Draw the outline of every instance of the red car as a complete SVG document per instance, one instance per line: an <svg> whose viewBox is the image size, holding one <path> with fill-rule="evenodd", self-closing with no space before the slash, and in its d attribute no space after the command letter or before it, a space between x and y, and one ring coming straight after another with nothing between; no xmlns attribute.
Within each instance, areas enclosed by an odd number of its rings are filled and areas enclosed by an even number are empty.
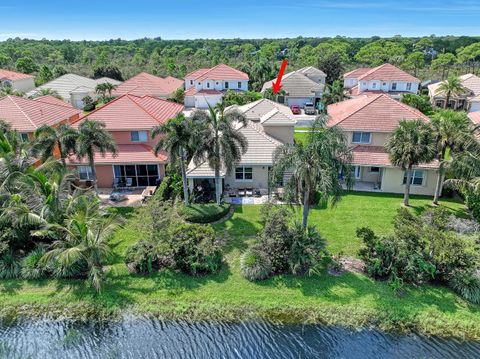
<svg viewBox="0 0 480 359"><path fill-rule="evenodd" d="M301 110L299 106L297 105L292 105L290 108L292 112L292 113L296 115L301 114Z"/></svg>

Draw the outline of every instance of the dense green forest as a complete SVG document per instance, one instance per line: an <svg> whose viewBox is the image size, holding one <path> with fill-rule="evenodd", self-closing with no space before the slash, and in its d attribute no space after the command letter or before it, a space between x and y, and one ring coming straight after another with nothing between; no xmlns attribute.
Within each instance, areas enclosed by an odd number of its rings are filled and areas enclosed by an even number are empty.
<svg viewBox="0 0 480 359"><path fill-rule="evenodd" d="M329 83L340 76L344 72L359 66L374 66L387 62L397 65L422 79L440 79L451 73L478 72L480 67L480 37L456 36L448 36L438 37L433 35L428 37L410 38L398 36L391 38L347 38L343 37L329 38L306 38L274 39L164 40L160 38L131 40L87 41L10 39L0 42L0 67L35 74L37 84L41 84L64 73L71 72L87 76L101 77L105 75L122 79L126 79L143 70L160 76L170 75L181 78L188 72L200 67L207 67L220 63L225 63L246 71L251 77L251 87L257 91L262 83L275 77L281 59L287 58L289 62L289 70L309 65L317 66L327 73Z"/></svg>

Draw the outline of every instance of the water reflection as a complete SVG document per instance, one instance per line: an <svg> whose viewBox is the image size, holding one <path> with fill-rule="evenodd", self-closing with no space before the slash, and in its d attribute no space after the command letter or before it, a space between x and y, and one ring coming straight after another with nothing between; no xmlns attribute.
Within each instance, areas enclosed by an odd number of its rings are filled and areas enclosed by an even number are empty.
<svg viewBox="0 0 480 359"><path fill-rule="evenodd" d="M138 318L117 322L105 323L91 322L82 324L69 321L24 321L13 326L0 326L0 358L181 358L276 358L407 358L471 358L480 357L480 343L431 338L415 335L401 335L387 334L371 330L353 331L342 328L313 325L281 325L265 322L249 322L233 324L221 323L201 323L169 322Z"/></svg>

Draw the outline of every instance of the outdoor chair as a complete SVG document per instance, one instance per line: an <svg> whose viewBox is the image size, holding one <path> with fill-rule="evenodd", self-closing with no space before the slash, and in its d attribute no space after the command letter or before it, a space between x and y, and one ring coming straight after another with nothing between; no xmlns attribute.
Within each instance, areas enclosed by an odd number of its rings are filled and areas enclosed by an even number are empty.
<svg viewBox="0 0 480 359"><path fill-rule="evenodd" d="M238 191L238 196L240 197L244 197L246 193L244 188L239 188Z"/></svg>
<svg viewBox="0 0 480 359"><path fill-rule="evenodd" d="M230 189L232 190L229 190L228 195L229 193L229 197L237 197L237 191L234 189Z"/></svg>
<svg viewBox="0 0 480 359"><path fill-rule="evenodd" d="M113 184L113 188L116 190L118 190L120 186L120 178L114 178Z"/></svg>
<svg viewBox="0 0 480 359"><path fill-rule="evenodd" d="M127 189L131 189L133 183L133 179L131 178L126 178L126 182L125 185Z"/></svg>
<svg viewBox="0 0 480 359"><path fill-rule="evenodd" d="M261 197L261 191L259 189L255 189L254 192L254 197L258 197L257 198Z"/></svg>
<svg viewBox="0 0 480 359"><path fill-rule="evenodd" d="M249 187L247 187L246 190L246 196L250 196L249 197L253 196L253 188Z"/></svg>

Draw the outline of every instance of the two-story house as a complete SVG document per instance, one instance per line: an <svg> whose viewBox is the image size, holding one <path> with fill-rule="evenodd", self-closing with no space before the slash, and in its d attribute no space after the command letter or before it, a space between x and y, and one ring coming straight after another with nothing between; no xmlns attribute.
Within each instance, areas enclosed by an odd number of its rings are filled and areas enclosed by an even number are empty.
<svg viewBox="0 0 480 359"><path fill-rule="evenodd" d="M11 86L15 90L23 92L27 92L35 88L34 77L31 75L21 73L7 70L3 69L0 69L0 87L7 86Z"/></svg>
<svg viewBox="0 0 480 359"><path fill-rule="evenodd" d="M171 98L177 89L183 88L184 83L182 80L169 76L164 78L144 72L142 72L118 85L112 93L113 96L120 96L128 93L137 96L153 96L166 99Z"/></svg>
<svg viewBox="0 0 480 359"><path fill-rule="evenodd" d="M403 193L407 174L402 169L392 165L384 146L388 138L398 126L402 120L413 120L420 119L428 123L430 119L419 111L396 100L385 94L377 94L375 95L364 95L328 106L327 111L329 119L328 126L336 126L344 131L352 148L356 184L354 190L377 191L395 193ZM411 194L434 195L438 174L438 160L433 162L421 164L413 169Z"/></svg>
<svg viewBox="0 0 480 359"><path fill-rule="evenodd" d="M461 93L451 94L447 106L447 108L458 110L462 110L470 112L475 112L480 111L480 77L473 74L467 74L459 76L460 82L464 89ZM441 108L445 107L446 95L439 88L443 81L428 85L429 96L433 106Z"/></svg>
<svg viewBox="0 0 480 359"><path fill-rule="evenodd" d="M225 92L229 90L238 91L248 91L248 84L249 76L245 73L224 64L220 64L214 67L198 69L186 75L185 80L185 99L184 101L185 107L192 107L204 109L209 105L214 106L221 101Z"/></svg>
<svg viewBox="0 0 480 359"><path fill-rule="evenodd" d="M73 125L77 129L81 122L87 119L103 122L117 144L118 152L114 157L110 152L103 156L99 153L95 153L95 165L98 187L109 188L115 185L124 185L128 183L133 187L155 186L165 173L165 166L168 161L167 153L162 152L155 156L153 148L158 139L151 139L150 130L154 127L165 122L174 117L183 110L183 105L150 96L141 97L127 94L115 99L86 115ZM92 171L86 159L81 159L71 156L69 160L69 165L76 168L80 181L92 181Z"/></svg>
<svg viewBox="0 0 480 359"><path fill-rule="evenodd" d="M39 97L33 100L21 97L13 96L8 95L0 99L0 119L9 123L14 130L17 130L23 140L26 141L33 138L33 134L37 129L43 125L55 126L61 123L72 123L78 120L81 113L78 109L76 109L60 100L50 96L45 96Z"/></svg>
<svg viewBox="0 0 480 359"><path fill-rule="evenodd" d="M239 130L246 138L248 142L248 148L246 153L242 155L241 161L229 170L221 169L222 191L237 193L249 189L251 193L257 192L265 196L269 191L269 172L273 164L273 155L276 148L286 143L293 143L294 129L296 121L288 107L267 99L263 99L241 106L229 106L225 112L236 110L244 114L247 119L247 125L239 125ZM215 184L215 177L214 170L205 162L197 166L192 162L188 165L187 176L190 188L193 193L198 186L204 189L210 188L214 194Z"/></svg>
<svg viewBox="0 0 480 359"><path fill-rule="evenodd" d="M306 103L310 102L316 105L320 100L325 87L326 75L324 72L312 66L308 66L295 71L290 72L284 75L281 81L282 89L285 93L285 96L283 96L284 102L282 102L288 106L297 105L303 108ZM265 82L261 91L262 93L272 87L272 83L275 79Z"/></svg>
<svg viewBox="0 0 480 359"><path fill-rule="evenodd" d="M404 71L390 64L387 63L374 68L360 68L344 74L344 88L347 89L347 95L353 98L362 94L375 93L386 93L394 98L399 99L402 93L417 93L420 85L420 80Z"/></svg>

